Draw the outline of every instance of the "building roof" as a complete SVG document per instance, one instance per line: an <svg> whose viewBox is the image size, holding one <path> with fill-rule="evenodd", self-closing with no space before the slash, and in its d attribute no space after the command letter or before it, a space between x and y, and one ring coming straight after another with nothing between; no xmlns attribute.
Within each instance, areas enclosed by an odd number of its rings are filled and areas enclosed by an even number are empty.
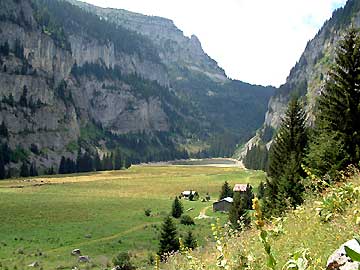
<svg viewBox="0 0 360 270"><path fill-rule="evenodd" d="M229 203L233 203L233 198L229 197L225 197L227 198L224 198L218 201L213 203L214 204L216 204L224 201Z"/></svg>
<svg viewBox="0 0 360 270"><path fill-rule="evenodd" d="M183 191L182 194L184 196L189 196L190 194L195 195L196 191L192 190L193 191Z"/></svg>
<svg viewBox="0 0 360 270"><path fill-rule="evenodd" d="M236 184L233 189L234 192L245 192L247 190L247 186L249 185L245 184Z"/></svg>
<svg viewBox="0 0 360 270"><path fill-rule="evenodd" d="M233 203L233 198L229 197L225 197L227 198L224 198L220 201L226 201L230 203Z"/></svg>

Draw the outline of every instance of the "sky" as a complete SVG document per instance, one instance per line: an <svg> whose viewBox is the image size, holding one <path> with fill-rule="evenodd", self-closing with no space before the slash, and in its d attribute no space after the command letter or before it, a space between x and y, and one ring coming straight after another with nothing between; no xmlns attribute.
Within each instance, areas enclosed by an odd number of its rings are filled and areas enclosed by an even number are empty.
<svg viewBox="0 0 360 270"><path fill-rule="evenodd" d="M98 6L124 9L148 15L159 16L171 19L188 37L194 34L200 39L204 51L224 69L228 77L254 84L279 86L285 82L291 68L296 64L305 48L308 41L312 39L326 20L330 18L333 10L344 5L347 0L200 0L81 0Z"/></svg>

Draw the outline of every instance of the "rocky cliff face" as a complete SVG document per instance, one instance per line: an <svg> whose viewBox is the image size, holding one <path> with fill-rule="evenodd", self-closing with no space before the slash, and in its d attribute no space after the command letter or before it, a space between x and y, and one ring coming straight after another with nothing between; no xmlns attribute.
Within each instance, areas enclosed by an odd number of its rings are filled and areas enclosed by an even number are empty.
<svg viewBox="0 0 360 270"><path fill-rule="evenodd" d="M141 161L176 158L180 144L231 134L234 142L249 136L259 125L262 114L273 89L250 85L227 79L223 70L204 52L198 39L194 36L187 38L170 20L142 15L120 10L101 9L75 2L80 8L64 1L42 0L1 0L0 8L0 123L4 123L10 135L0 139L11 147L11 163L6 166L16 172L22 162L36 163L38 167L45 169L51 166L57 169L61 156L74 159L78 151L103 152L119 147L128 155L136 154L136 162ZM247 107L256 112L250 118L246 115ZM237 132L244 132L238 137Z"/></svg>
<svg viewBox="0 0 360 270"><path fill-rule="evenodd" d="M202 129L206 129L210 126L215 126L220 133L231 133L237 142L243 143L253 132L262 120L261 116L264 112L261 104L271 95L273 88L256 87L241 82L229 80L222 69L203 50L199 39L194 35L189 38L185 36L182 31L177 28L171 20L152 16L147 16L123 10L100 8L74 0L67 1L97 15L104 20L108 21L132 31L136 32L148 38L157 48L161 61L166 68L170 86L182 99L196 107L196 115L201 121Z"/></svg>
<svg viewBox="0 0 360 270"><path fill-rule="evenodd" d="M203 50L199 40L194 34L189 38L185 36L182 31L177 28L171 20L159 17L151 16L146 16L124 10L114 9L105 9L97 7L81 2L74 0L69 0L72 4L77 5L88 11L96 14L105 20L113 22L132 31L134 31L147 37L156 45L159 51L159 55L162 61L172 72L169 72L173 79L181 80L181 75L175 71L181 67L200 72L219 82L223 82L227 80L225 73L217 64L214 60L209 57Z"/></svg>
<svg viewBox="0 0 360 270"><path fill-rule="evenodd" d="M300 59L291 71L284 85L277 89L274 96L270 99L263 126L251 140L243 147L237 151L238 158L242 158L246 155L247 149L251 149L254 144L265 143L269 146L271 137L264 136L265 130L276 130L279 126L281 122L281 118L284 114L288 102L292 95L302 97L306 105L310 126L315 122L314 114L316 98L320 94L326 80L329 68L333 62L337 43L347 29L352 25L356 27L360 27L360 5L359 1L353 0L349 0L345 6L335 11L331 19L327 21L312 40L308 42L307 46Z"/></svg>

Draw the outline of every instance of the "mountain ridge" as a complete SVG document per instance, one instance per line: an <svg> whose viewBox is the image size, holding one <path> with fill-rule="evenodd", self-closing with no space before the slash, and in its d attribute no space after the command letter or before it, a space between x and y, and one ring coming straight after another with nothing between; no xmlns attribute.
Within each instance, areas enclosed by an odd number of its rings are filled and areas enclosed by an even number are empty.
<svg viewBox="0 0 360 270"><path fill-rule="evenodd" d="M6 169L13 175L18 175L21 163L34 164L43 172L51 167L57 169L62 156L74 160L79 153L104 156L119 147L124 156L133 163L173 159L186 157L185 149L190 145L197 144L197 151L208 151L202 155L228 156L236 143L243 141L257 129L273 88L256 86L228 79L223 71L202 49L200 41L195 37L187 38L175 27L172 40L145 35L128 29L120 24L102 19L97 15L64 1L34 0L5 0L0 3L0 86L1 105L0 122L4 123L8 136L1 138L1 144L10 147L10 161L6 161ZM163 36L170 34L165 28ZM248 117L250 109L253 113Z"/></svg>
<svg viewBox="0 0 360 270"><path fill-rule="evenodd" d="M247 151L255 146L264 145L269 149L271 142L271 137L269 133L274 134L280 123L288 102L293 95L301 98L306 106L308 114L308 121L309 125L313 125L315 120L314 113L316 109L316 99L320 94L324 86L329 68L334 61L335 50L337 42L342 36L347 28L352 25L356 27L360 27L360 1L354 0L349 0L345 6L334 11L331 18L325 22L313 39L309 40L305 49L300 58L290 72L285 83L278 88L270 99L262 128L258 130L256 135L252 138L242 147L237 150L235 156L240 159L246 158Z"/></svg>

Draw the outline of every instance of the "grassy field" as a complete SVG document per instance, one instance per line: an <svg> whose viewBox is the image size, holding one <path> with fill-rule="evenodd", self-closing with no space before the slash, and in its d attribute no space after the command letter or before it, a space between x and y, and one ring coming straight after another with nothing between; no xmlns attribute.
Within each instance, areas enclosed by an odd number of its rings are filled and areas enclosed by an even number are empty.
<svg viewBox="0 0 360 270"><path fill-rule="evenodd" d="M285 215L282 221L275 222L267 224L266 229L269 235L269 241L272 252L277 262L276 269L291 269L283 267L295 252L301 251L305 251L309 260L307 270L317 270L326 269L326 264L330 255L344 243L354 237L360 235L360 203L358 199L345 208L343 212L334 214L333 218L328 223L321 220L317 209L324 196L328 196L329 191L325 191L324 193L316 195L308 195L304 204L296 210L289 210ZM249 269L271 269L267 267L267 257L265 254L264 248L259 238L259 232L254 224L251 228L240 233L232 237L227 237L225 241L227 245L224 249L228 263L229 269L239 269L239 258L244 255L243 260L247 261ZM196 250L193 255L200 260L206 266L205 269L218 269L216 259L219 253L213 245L209 245L204 250ZM184 269L189 269L181 265L188 265L183 256L175 256L171 261L163 265L161 269L171 270ZM360 187L360 176L358 175L348 180L356 187ZM336 190L345 183L340 183L334 188Z"/></svg>
<svg viewBox="0 0 360 270"><path fill-rule="evenodd" d="M228 168L188 166L167 166L163 167L147 166L134 166L128 170L68 176L41 177L0 182L0 269L23 269L36 260L43 269L69 269L78 264L76 258L70 255L71 249L80 248L83 255L89 255L93 262L85 268L103 269L112 259L114 255L121 251L131 251L138 266L146 266L149 254L157 252L159 234L162 220L169 213L173 198L184 190L197 190L202 197L208 192L212 199L217 199L221 186L225 180L231 183L251 183L255 188L264 177L263 172L249 171L234 167ZM186 213L196 218L205 209L207 215L225 220L227 215L211 213L212 202L192 202L184 201L184 209L194 208ZM208 241L212 241L210 225L214 218L196 220L195 233L201 245L206 245ZM179 232L184 235L189 228L179 224ZM143 211L149 207L152 211L151 217L146 217ZM80 266L81 270L86 266Z"/></svg>

